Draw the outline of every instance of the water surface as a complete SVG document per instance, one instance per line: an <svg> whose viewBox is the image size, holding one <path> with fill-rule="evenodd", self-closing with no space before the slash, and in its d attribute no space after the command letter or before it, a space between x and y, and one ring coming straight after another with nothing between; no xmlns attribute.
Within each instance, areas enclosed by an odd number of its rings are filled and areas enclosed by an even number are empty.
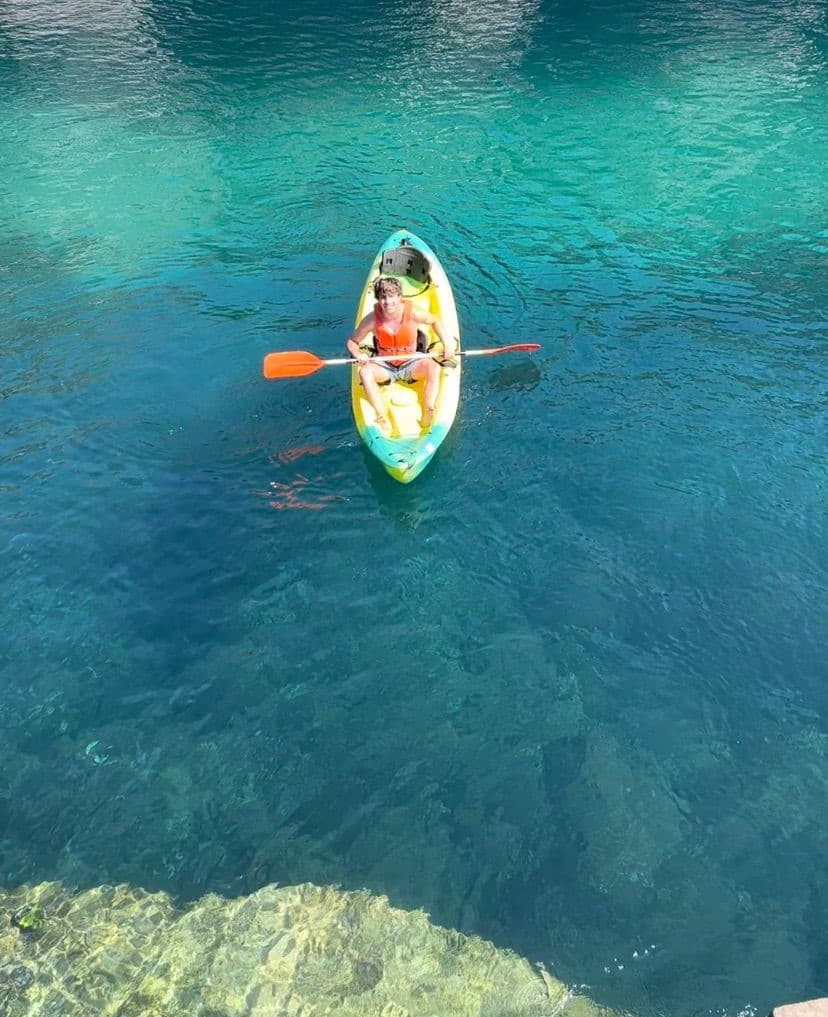
<svg viewBox="0 0 828 1017"><path fill-rule="evenodd" d="M0 680L0 876L6 886L52 878L82 887L123 880L191 899L207 891L235 896L272 881L362 886L531 957L601 1001L646 1015L755 1012L826 991L826 572L826 12L824 2L535 2L322 4L30 2L0 1L0 222L3 652ZM403 225L437 249L453 281L466 347L541 341L537 356L468 361L458 424L429 470L408 489L384 477L355 439L343 368L280 384L260 378L261 356L276 348L340 356L366 269L382 239Z"/></svg>

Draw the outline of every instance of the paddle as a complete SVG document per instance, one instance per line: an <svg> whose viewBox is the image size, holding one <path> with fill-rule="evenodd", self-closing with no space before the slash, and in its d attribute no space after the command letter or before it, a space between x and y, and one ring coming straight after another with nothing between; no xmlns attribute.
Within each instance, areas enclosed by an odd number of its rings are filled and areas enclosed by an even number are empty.
<svg viewBox="0 0 828 1017"><path fill-rule="evenodd" d="M264 357L263 374L266 379L301 377L314 373L324 367L358 363L354 358L340 358L324 360L307 351L286 351L269 353ZM523 343L485 349L458 351L454 356L485 356L518 351L531 352L539 349L541 344L531 343ZM413 354L376 357L371 357L370 362L384 362L426 358L429 354L415 353Z"/></svg>

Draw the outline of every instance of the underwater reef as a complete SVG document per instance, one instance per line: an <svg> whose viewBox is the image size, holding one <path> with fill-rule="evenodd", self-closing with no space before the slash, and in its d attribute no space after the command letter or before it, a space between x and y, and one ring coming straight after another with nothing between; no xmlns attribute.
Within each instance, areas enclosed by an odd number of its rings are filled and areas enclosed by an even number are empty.
<svg viewBox="0 0 828 1017"><path fill-rule="evenodd" d="M555 1014L585 1017L610 1014L584 997L572 995L563 984L518 956L482 940L435 926L422 911L408 912L391 907L385 897L306 884L287 887L268 886L237 900L208 895L179 911L169 896L120 885L74 892L55 882L0 892L0 1012L6 1017L253 1017L336 1015L340 1017L473 1017L546 1017Z"/></svg>

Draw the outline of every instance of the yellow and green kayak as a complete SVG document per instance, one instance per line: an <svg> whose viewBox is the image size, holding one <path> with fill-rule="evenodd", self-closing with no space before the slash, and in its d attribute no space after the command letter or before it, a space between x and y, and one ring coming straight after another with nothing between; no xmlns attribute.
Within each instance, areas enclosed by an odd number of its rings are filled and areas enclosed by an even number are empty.
<svg viewBox="0 0 828 1017"><path fill-rule="evenodd" d="M375 414L361 386L357 367L352 367L351 392L353 415L360 438L393 478L404 484L417 478L430 461L450 430L458 408L462 362L458 356L455 366L441 368L438 396L432 422L426 429L420 426L424 382L393 381L380 387L390 431L380 431L376 424ZM373 283L379 275L396 277L401 284L404 298L412 303L416 309L440 318L445 335L454 337L459 351L460 335L454 297L446 274L436 255L426 243L407 230L398 230L389 236L373 260L357 308L356 323L373 310ZM426 347L440 353L441 343L429 328Z"/></svg>

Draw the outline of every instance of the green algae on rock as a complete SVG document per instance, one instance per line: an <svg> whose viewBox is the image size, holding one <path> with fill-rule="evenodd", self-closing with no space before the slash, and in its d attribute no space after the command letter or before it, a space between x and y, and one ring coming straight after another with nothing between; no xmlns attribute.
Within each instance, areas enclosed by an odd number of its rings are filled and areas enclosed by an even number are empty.
<svg viewBox="0 0 828 1017"><path fill-rule="evenodd" d="M482 940L434 926L423 912L405 912L391 907L386 898L306 884L280 888L270 885L247 897L227 900L210 894L180 912L166 895L123 886L103 886L75 894L55 882L0 893L0 1009L8 1017L168 1017L261 1017L279 1014L378 1017L545 1017L564 1012L570 1017L584 1017L601 1013L588 999L571 996L562 984L515 955ZM41 916L39 936L27 936L11 919L24 910Z"/></svg>
<svg viewBox="0 0 828 1017"><path fill-rule="evenodd" d="M31 934L37 934L42 928L44 917L42 908L38 905L25 904L12 914L11 919L12 925L23 932Z"/></svg>

